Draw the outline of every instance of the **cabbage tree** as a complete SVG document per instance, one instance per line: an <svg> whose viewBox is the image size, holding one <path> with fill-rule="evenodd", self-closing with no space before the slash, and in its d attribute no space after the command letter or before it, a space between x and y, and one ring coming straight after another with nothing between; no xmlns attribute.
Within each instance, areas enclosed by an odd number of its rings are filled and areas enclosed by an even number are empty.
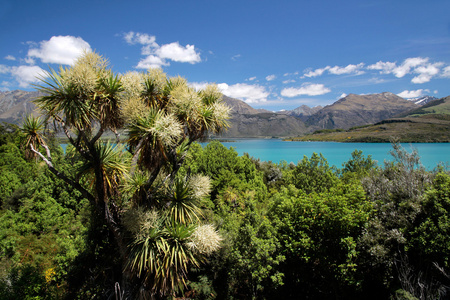
<svg viewBox="0 0 450 300"><path fill-rule="evenodd" d="M221 94L216 86L212 85L199 92L189 86L186 80L180 77L168 78L160 69L151 69L144 73L132 72L118 75L112 71L107 60L94 52L85 52L72 66L48 71L36 88L44 94L34 102L40 110L43 123L65 134L72 150L69 154L81 162L81 167L70 174L65 174L53 163L51 153L45 142L40 121L28 118L24 125L24 132L29 133L27 145L34 154L42 159L54 174L79 191L89 200L114 237L116 250L122 261L124 272L120 282L121 288L134 297L173 295L185 287L188 269L199 265L215 250L219 248L220 237L212 226L203 223L200 206L201 200L209 191L209 179L177 174L185 158L185 154L192 142L203 138L210 133L218 133L228 127L229 108L221 102ZM114 143L107 142L106 136L115 136Z"/></svg>

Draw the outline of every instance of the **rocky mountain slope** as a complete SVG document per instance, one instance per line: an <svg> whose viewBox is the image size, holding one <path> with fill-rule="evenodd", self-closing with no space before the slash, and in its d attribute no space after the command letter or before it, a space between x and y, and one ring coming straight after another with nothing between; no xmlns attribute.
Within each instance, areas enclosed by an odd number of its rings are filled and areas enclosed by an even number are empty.
<svg viewBox="0 0 450 300"><path fill-rule="evenodd" d="M8 91L4 92L0 91L0 122L5 122L12 123L17 125L21 123L25 115L33 112L35 108L34 104L31 101L37 98L41 94L38 92L30 92L19 90L15 90L13 91Z"/></svg>
<svg viewBox="0 0 450 300"><path fill-rule="evenodd" d="M338 128L347 129L355 126L359 126L369 124L373 124L413 109L418 108L414 102L406 100L392 93L385 92L380 94L360 95L350 94L332 104L325 107L318 112L307 119L306 124L312 128L317 129L333 129Z"/></svg>
<svg viewBox="0 0 450 300"><path fill-rule="evenodd" d="M400 142L450 142L450 96L444 98L432 101L423 106L407 112L397 117L383 120L375 124L346 130L325 130L293 139L291 140L306 141L328 141L351 142L389 142L393 137L398 138Z"/></svg>
<svg viewBox="0 0 450 300"><path fill-rule="evenodd" d="M224 96L223 100L227 105L231 107L231 118L229 121L231 127L220 136L223 137L276 137L297 136L309 132L304 123L301 119L285 114L271 112L263 109L255 109L244 102L240 100L231 98Z"/></svg>
<svg viewBox="0 0 450 300"><path fill-rule="evenodd" d="M292 116L294 116L300 119L305 122L307 119L322 109L323 107L319 105L312 108L306 105L300 105L302 106L296 108L292 110L286 110L278 112L281 114L286 114Z"/></svg>
<svg viewBox="0 0 450 300"><path fill-rule="evenodd" d="M416 104L420 105L424 105L430 102L438 99L438 98L431 96L420 96L422 97L410 98L406 99L413 102Z"/></svg>
<svg viewBox="0 0 450 300"><path fill-rule="evenodd" d="M246 103L244 101L228 97L224 95L222 99L222 101L230 107L233 114L251 114L266 113L270 113L272 112L267 110L261 109L256 109L252 107Z"/></svg>
<svg viewBox="0 0 450 300"><path fill-rule="evenodd" d="M230 128L222 134L222 137L282 137L303 135L308 132L308 130L303 122L299 119L288 115L269 112L268 113L248 114L232 114L230 121L229 119Z"/></svg>
<svg viewBox="0 0 450 300"><path fill-rule="evenodd" d="M390 93L367 95L357 95L351 94L324 108L319 106L311 108L305 105L290 111L272 112L267 110L254 108L240 100L224 96L223 101L231 107L230 128L220 136L228 138L239 137L276 137L301 136L319 129L331 129L340 128L347 129L354 126L373 124L409 111L413 109L431 109L435 112L443 110L444 106L435 107L429 105L434 102L421 106ZM17 90L13 91L0 92L0 121L17 124L21 123L25 115L33 112L35 106L30 102L41 94L37 92L31 92ZM415 114L424 114L420 110ZM419 103L425 103L428 98Z"/></svg>

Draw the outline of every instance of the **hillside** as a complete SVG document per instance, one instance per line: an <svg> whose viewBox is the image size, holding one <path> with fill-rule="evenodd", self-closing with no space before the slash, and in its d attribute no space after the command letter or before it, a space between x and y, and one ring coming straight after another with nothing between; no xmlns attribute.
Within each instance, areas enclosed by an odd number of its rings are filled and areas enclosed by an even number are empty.
<svg viewBox="0 0 450 300"><path fill-rule="evenodd" d="M308 131L303 121L298 118L285 114L272 112L262 109L254 109L251 106L240 100L224 96L223 100L231 109L230 128L221 135L221 137L240 137L283 137L295 135L302 135L308 132Z"/></svg>
<svg viewBox="0 0 450 300"><path fill-rule="evenodd" d="M364 95L359 95L351 94L322 109L307 119L306 124L315 130L324 129L334 129L338 128L347 129L351 127L377 123L385 119L391 118L401 113L417 108L415 103L404 99L394 94L385 92L387 93Z"/></svg>
<svg viewBox="0 0 450 300"><path fill-rule="evenodd" d="M41 94L38 92L30 92L19 90L15 90L13 91L8 91L4 92L0 91L0 122L4 122L11 123L18 125L22 122L24 116L33 112L35 108L34 104L30 102L36 98Z"/></svg>
<svg viewBox="0 0 450 300"><path fill-rule="evenodd" d="M229 122L231 127L220 136L225 137L283 137L295 135L302 135L308 132L308 130L305 125L300 119L291 116L270 112L265 113L249 114L241 114L233 113Z"/></svg>
<svg viewBox="0 0 450 300"><path fill-rule="evenodd" d="M243 101L224 96L223 101L230 106L232 112L230 121L231 127L221 137L283 137L295 135L301 135L308 132L305 125L300 119L287 115L274 113L263 109L254 109ZM22 123L23 117L27 114L32 113L35 106L30 102L40 95L38 92L31 92L16 90L14 91L0 92L0 122L6 122L18 125Z"/></svg>
<svg viewBox="0 0 450 300"><path fill-rule="evenodd" d="M447 98L432 101L420 107L412 101L405 100L390 93L368 95L357 95L351 94L324 108L319 106L311 108L303 105L293 110L274 113L263 109L255 109L243 101L224 96L223 100L231 109L230 128L220 136L229 138L238 137L277 137L302 136L315 130L324 129L349 128L374 123L378 123L386 119L400 117L416 118L409 124L422 124L423 132L427 132L430 117L422 118L416 117L431 114L450 114L450 105ZM31 92L16 90L14 91L0 92L0 122L5 122L17 124L21 123L24 115L34 112L34 105L30 102L39 96L39 92ZM377 138L384 140L389 140L389 135L397 134L395 129L385 129L393 127L395 123L401 123L405 121L391 121L377 132L384 132L384 135L378 133ZM365 135L369 136L374 134L363 131L355 139L351 138L346 140L353 141L365 139ZM327 137L323 136L319 139L333 139L337 137ZM440 141L446 137L435 138ZM438 125L433 126L441 126L441 118ZM414 129L402 128L410 131ZM426 118L427 122L421 122Z"/></svg>
<svg viewBox="0 0 450 300"><path fill-rule="evenodd" d="M400 117L411 117L430 114L450 114L450 96L441 99L437 99L429 102L422 106L411 111L405 113Z"/></svg>
<svg viewBox="0 0 450 300"><path fill-rule="evenodd" d="M250 114L267 113L271 113L270 111L262 109L256 109L252 107L246 103L244 101L228 97L224 95L221 100L228 105L230 107L233 114Z"/></svg>
<svg viewBox="0 0 450 300"><path fill-rule="evenodd" d="M310 135L291 139L293 140L304 141L328 141L351 142L389 142L392 137L400 138L400 142L450 142L450 96L444 98L432 101L421 107L408 112L399 117L384 120L373 125L355 127L347 130L322 130Z"/></svg>

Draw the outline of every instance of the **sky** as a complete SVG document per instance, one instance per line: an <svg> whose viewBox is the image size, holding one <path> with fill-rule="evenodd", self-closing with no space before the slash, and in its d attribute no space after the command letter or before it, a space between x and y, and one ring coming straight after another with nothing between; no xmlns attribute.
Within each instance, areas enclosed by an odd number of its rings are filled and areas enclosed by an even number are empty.
<svg viewBox="0 0 450 300"><path fill-rule="evenodd" d="M53 0L1 0L0 5L0 91L10 91L19 89L32 91L40 76L50 68L69 67L83 51L94 51L108 59L114 72L123 74L129 71L145 72L150 68L162 68L168 76L183 76L194 87L199 89L210 83L216 83L225 95L242 100L253 107L277 111L302 106L328 105L349 94L368 94L390 92L405 98L411 98L429 95L440 98L450 95L450 0L444 0L307 0L238 0L148 0L144 1L122 0L57 1Z"/></svg>

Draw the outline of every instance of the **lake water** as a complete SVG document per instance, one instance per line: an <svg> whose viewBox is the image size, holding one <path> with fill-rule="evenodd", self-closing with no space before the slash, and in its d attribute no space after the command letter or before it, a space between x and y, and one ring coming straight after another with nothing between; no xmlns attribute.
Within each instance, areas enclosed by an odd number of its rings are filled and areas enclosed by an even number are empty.
<svg viewBox="0 0 450 300"><path fill-rule="evenodd" d="M313 153L322 153L330 165L340 166L351 158L351 154L355 149L362 150L365 156L371 155L374 160L378 161L379 166L383 165L384 160L392 160L392 156L388 152L393 149L390 143L348 143L326 142L289 142L276 139L237 139L230 142L221 142L226 148L233 147L240 155L247 153L251 156L266 161L270 161L277 163L284 160L284 161L297 163L305 154L309 159ZM447 164L450 162L450 143L416 143L412 144L402 144L406 151L411 152L413 148L417 149L421 159L422 164L428 169L432 169L440 163Z"/></svg>
<svg viewBox="0 0 450 300"><path fill-rule="evenodd" d="M390 143L348 143L326 142L289 142L276 139L237 139L230 142L222 142L222 144L228 148L232 147L241 155L247 153L254 158L258 158L263 161L271 161L275 163L282 161L297 163L305 154L309 159L313 153L322 153L330 165L340 166L351 158L351 154L355 149L362 150L365 156L371 155L373 159L377 161L379 166L382 166L385 160L392 160L392 156L388 153L392 148ZM450 164L450 143L416 143L412 144L401 144L408 152L412 152L412 147L418 150L422 163L426 168L431 170L440 163L446 165ZM61 145L65 151L67 145L62 143Z"/></svg>

